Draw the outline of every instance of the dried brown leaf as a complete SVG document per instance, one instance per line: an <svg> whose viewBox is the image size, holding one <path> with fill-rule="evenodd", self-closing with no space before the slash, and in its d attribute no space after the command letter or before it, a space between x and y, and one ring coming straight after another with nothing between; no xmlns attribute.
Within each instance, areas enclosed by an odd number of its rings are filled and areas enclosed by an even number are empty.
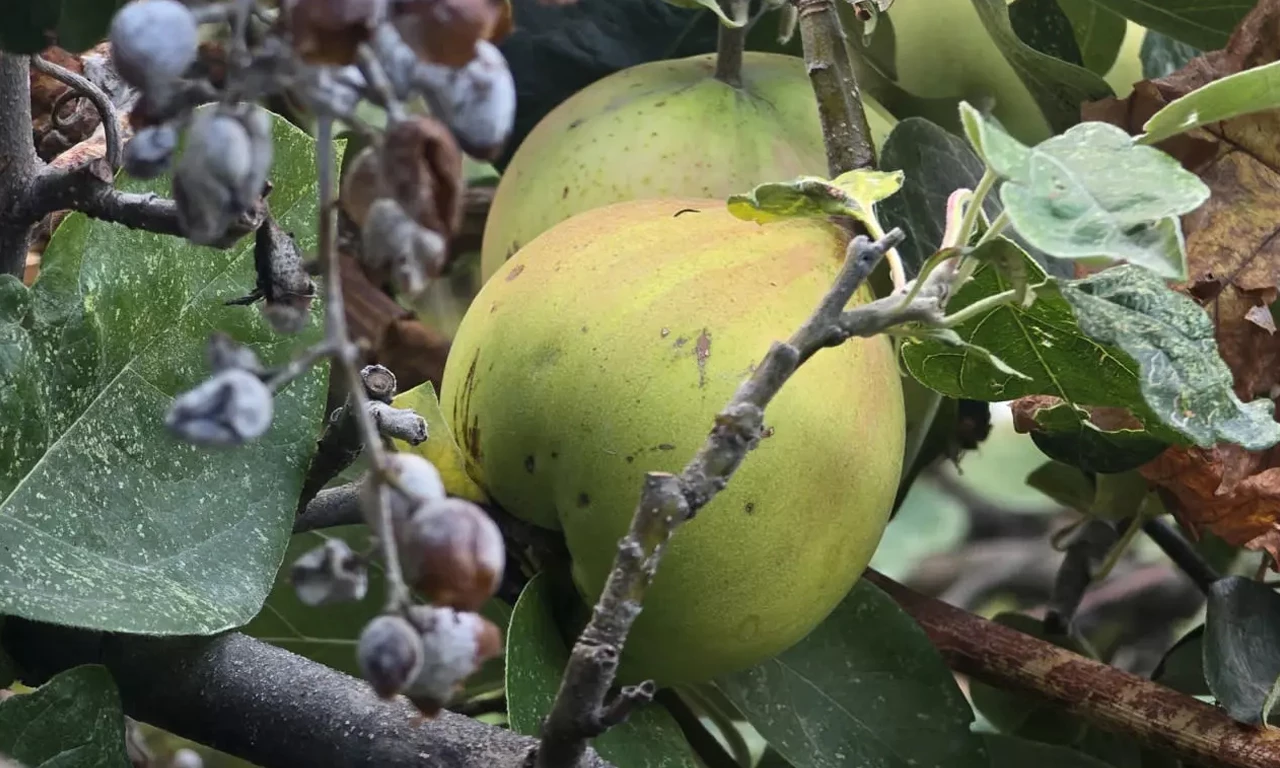
<svg viewBox="0 0 1280 768"><path fill-rule="evenodd" d="M1198 301L1214 320L1220 354L1233 372L1236 395L1246 401L1280 392L1280 341L1267 308L1280 292L1280 227L1274 212L1280 207L1280 109L1232 119L1172 137L1157 145L1208 184L1212 194L1206 203L1181 219L1188 253L1189 280L1174 287ZM1208 449L1175 446L1142 468L1143 475L1156 484L1179 519L1192 531L1209 530L1235 546L1269 549L1280 518L1280 448L1254 454L1231 444ZM1084 106L1083 118L1113 123L1137 135L1148 118L1165 105L1203 85L1239 71L1280 59L1280 0L1262 0L1235 30L1225 49L1204 54L1163 79L1139 82L1126 100L1107 99Z"/></svg>

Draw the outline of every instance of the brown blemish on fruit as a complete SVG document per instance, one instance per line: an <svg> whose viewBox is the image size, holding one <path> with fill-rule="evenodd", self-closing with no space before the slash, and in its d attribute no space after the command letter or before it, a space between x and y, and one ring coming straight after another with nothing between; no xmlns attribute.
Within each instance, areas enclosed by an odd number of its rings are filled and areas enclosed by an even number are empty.
<svg viewBox="0 0 1280 768"><path fill-rule="evenodd" d="M676 446L673 444L667 443L663 443L656 446L656 449L662 451L667 451L674 450Z"/></svg>
<svg viewBox="0 0 1280 768"><path fill-rule="evenodd" d="M628 463L633 463L635 458L634 456L630 455L629 455L625 457L625 461Z"/></svg>
<svg viewBox="0 0 1280 768"><path fill-rule="evenodd" d="M698 336L695 347L695 356L699 372L699 388L705 387L706 381L706 362L711 353L711 338L708 330L704 328L700 335Z"/></svg>
<svg viewBox="0 0 1280 768"><path fill-rule="evenodd" d="M518 251L520 247L519 243L513 241L509 247L507 253L507 259L510 259Z"/></svg>
<svg viewBox="0 0 1280 768"><path fill-rule="evenodd" d="M689 340L685 337L678 337L672 346L677 349L684 346Z"/></svg>
<svg viewBox="0 0 1280 768"><path fill-rule="evenodd" d="M585 325L580 328L581 332L585 334L588 333L588 326Z"/></svg>
<svg viewBox="0 0 1280 768"><path fill-rule="evenodd" d="M482 461L483 453L480 446L480 429L478 421L478 415L472 418L467 430L467 449L470 456L477 464Z"/></svg>
<svg viewBox="0 0 1280 768"><path fill-rule="evenodd" d="M585 120L582 118L578 118L571 122L567 127L568 131L574 129L580 126Z"/></svg>
<svg viewBox="0 0 1280 768"><path fill-rule="evenodd" d="M522 263L514 266L510 271L506 277L506 281L511 281L515 279L524 271L525 265Z"/></svg>
<svg viewBox="0 0 1280 768"><path fill-rule="evenodd" d="M749 515L753 514L755 510L755 503L749 501L744 504L744 512Z"/></svg>
<svg viewBox="0 0 1280 768"><path fill-rule="evenodd" d="M589 495L585 492L580 492L577 499L577 503L580 508L584 508L590 505L590 499Z"/></svg>
<svg viewBox="0 0 1280 768"><path fill-rule="evenodd" d="M569 193L569 187L565 186L562 191L562 199L566 199Z"/></svg>
<svg viewBox="0 0 1280 768"><path fill-rule="evenodd" d="M491 306L489 311L491 314L495 312L499 305L499 303L497 302L493 302L492 301Z"/></svg>
<svg viewBox="0 0 1280 768"><path fill-rule="evenodd" d="M534 473L536 467L536 463L534 455L527 455L524 461L524 466L527 472Z"/></svg>
<svg viewBox="0 0 1280 768"><path fill-rule="evenodd" d="M555 451L552 451L550 455L553 460L555 460L559 458L559 453Z"/></svg>

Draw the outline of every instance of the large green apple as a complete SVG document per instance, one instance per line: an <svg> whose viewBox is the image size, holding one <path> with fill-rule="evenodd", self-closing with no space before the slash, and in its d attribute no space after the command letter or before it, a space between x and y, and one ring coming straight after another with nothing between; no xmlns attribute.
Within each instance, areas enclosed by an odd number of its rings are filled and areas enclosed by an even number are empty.
<svg viewBox="0 0 1280 768"><path fill-rule="evenodd" d="M662 198L620 203L577 214L528 242L480 291L458 329L444 372L440 401L467 458L469 472L505 510L541 526L564 531L578 588L589 601L597 598L637 505L645 472L678 472L704 443L716 416L775 341L787 339L815 308L842 266L847 234L823 220L795 220L763 226L734 218L720 199ZM900 476L904 445L904 398L891 342L881 335L820 351L791 378L766 411L767 434L716 498L674 536L623 654L622 680L655 679L662 685L700 681L759 663L802 639L833 610L865 569L886 526ZM865 285L852 303L872 297Z"/></svg>

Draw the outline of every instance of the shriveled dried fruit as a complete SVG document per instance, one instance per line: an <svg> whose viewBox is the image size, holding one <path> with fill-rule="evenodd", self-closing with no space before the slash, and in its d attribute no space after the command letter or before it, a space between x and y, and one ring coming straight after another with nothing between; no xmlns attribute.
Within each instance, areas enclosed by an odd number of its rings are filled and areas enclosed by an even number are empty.
<svg viewBox="0 0 1280 768"><path fill-rule="evenodd" d="M422 639L417 629L404 618L394 615L380 615L369 622L361 633L357 648L357 661L363 676L381 698L391 698L401 691L421 674L424 658Z"/></svg>
<svg viewBox="0 0 1280 768"><path fill-rule="evenodd" d="M436 119L423 116L413 116L389 125L382 146L382 176L390 197L396 200L408 215L420 225L447 238L455 235L461 223L463 194L465 190L463 175L463 157L456 140L449 128Z"/></svg>
<svg viewBox="0 0 1280 768"><path fill-rule="evenodd" d="M137 179L150 179L161 175L168 170L178 142L177 132L169 123L141 128L125 145L123 153L123 166L126 172Z"/></svg>
<svg viewBox="0 0 1280 768"><path fill-rule="evenodd" d="M342 182L339 199L342 209L357 227L364 227L367 220L369 209L376 199L387 196L387 190L382 181L381 162L381 154L377 148L370 146L361 150L346 169Z"/></svg>
<svg viewBox="0 0 1280 768"><path fill-rule="evenodd" d="M386 488L387 500L394 530L399 530L419 505L440 500L446 498L446 491L439 472L431 462L415 454L399 452L387 455L384 469L389 476L393 478L399 487ZM381 534L381 523L377 515L377 501L378 485L371 474L362 482L362 510L367 523L377 536Z"/></svg>
<svg viewBox="0 0 1280 768"><path fill-rule="evenodd" d="M216 373L196 387L178 396L174 401L166 417L166 426L183 440L200 446L238 446L258 438L267 431L271 423L273 411L272 394L260 378L242 369L230 368Z"/></svg>
<svg viewBox="0 0 1280 768"><path fill-rule="evenodd" d="M294 49L304 61L313 64L346 66L355 62L358 46L371 38L374 29L386 14L386 0L286 0L282 7Z"/></svg>
<svg viewBox="0 0 1280 768"><path fill-rule="evenodd" d="M153 91L180 77L196 60L199 41L198 23L187 6L176 0L135 0L119 10L113 18L109 33L114 65L124 81L143 91Z"/></svg>
<svg viewBox="0 0 1280 768"><path fill-rule="evenodd" d="M290 570L290 580L300 601L310 606L363 599L367 592L368 580L364 565L343 539L329 538L324 544L309 551L296 560Z"/></svg>
<svg viewBox="0 0 1280 768"><path fill-rule="evenodd" d="M509 25L504 19L504 0L400 0L395 6L392 17L394 24L404 40L423 60L455 67L464 67L475 55L475 46L478 41L491 39L497 34L504 34Z"/></svg>
<svg viewBox="0 0 1280 768"><path fill-rule="evenodd" d="M488 515L476 505L462 499L448 498L423 506L406 522L397 535L401 564L406 579L434 603L466 611L477 611L495 592L501 580L505 563L505 548L500 530Z"/></svg>
<svg viewBox="0 0 1280 768"><path fill-rule="evenodd" d="M240 216L250 211L262 193L272 161L273 151L270 119L265 110L255 105L210 108L197 115L188 131L186 146L176 165L172 185L180 225L188 240L199 245L211 245L220 241Z"/></svg>
<svg viewBox="0 0 1280 768"><path fill-rule="evenodd" d="M476 45L476 57L461 69L424 63L415 69L415 87L427 94L438 117L448 124L462 149L471 156L491 161L500 154L511 132L516 112L516 87L507 62L498 47L482 40Z"/></svg>
<svg viewBox="0 0 1280 768"><path fill-rule="evenodd" d="M466 679L486 661L502 653L502 634L496 625L476 613L460 612L447 607L415 606L409 609L410 620L421 634L424 659L419 672L403 692L425 716L434 717L453 697Z"/></svg>
<svg viewBox="0 0 1280 768"><path fill-rule="evenodd" d="M413 300L424 292L430 279L443 273L447 244L440 235L419 225L408 216L397 202L389 198L381 198L370 207L362 235L361 259L367 273L379 280L390 279L399 294Z"/></svg>

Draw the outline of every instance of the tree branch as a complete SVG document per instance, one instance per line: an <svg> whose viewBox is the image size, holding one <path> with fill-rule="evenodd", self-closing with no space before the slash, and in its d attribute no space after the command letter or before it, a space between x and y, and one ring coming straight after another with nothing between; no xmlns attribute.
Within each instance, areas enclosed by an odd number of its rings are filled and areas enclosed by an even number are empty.
<svg viewBox="0 0 1280 768"><path fill-rule="evenodd" d="M357 481L332 488L323 489L307 503L303 512L295 519L293 534L319 529L365 523L360 504L360 483Z"/></svg>
<svg viewBox="0 0 1280 768"><path fill-rule="evenodd" d="M737 28L730 27L720 22L718 28L718 34L715 69L715 78L735 88L740 87L742 83L742 69L747 30L745 25L749 12L749 0L719 0L721 6L727 15L736 22L743 22L744 26Z"/></svg>
<svg viewBox="0 0 1280 768"><path fill-rule="evenodd" d="M796 7L806 67L817 101L827 155L829 175L833 177L850 170L875 167L875 158L868 121L862 105L860 90L850 61L834 0L791 0Z"/></svg>
<svg viewBox="0 0 1280 768"><path fill-rule="evenodd" d="M820 349L838 345L853 336L871 336L905 320L938 316L941 310L937 284L924 287L914 302L903 309L901 297L888 297L851 310L844 308L884 255L905 237L897 228L876 243L859 235L849 243L844 268L813 314L786 343L775 343L750 377L738 389L728 404L716 417L714 427L704 445L679 475L651 471L646 475L641 498L627 535L622 540L611 572L588 623L575 644L555 700L544 725L536 759L537 768L556 768L574 763L584 751L587 741L626 716L627 704L644 701L652 691L652 682L622 691L621 700L607 701L622 648L664 551L663 545L675 529L713 499L761 438L765 408L799 366Z"/></svg>
<svg viewBox="0 0 1280 768"><path fill-rule="evenodd" d="M35 220L14 219L13 212L25 201L26 191L42 164L37 156L33 141L28 57L0 53L0 272L22 277L27 252L30 242L30 229Z"/></svg>
<svg viewBox="0 0 1280 768"><path fill-rule="evenodd" d="M159 638L91 633L9 617L3 625L3 643L23 670L25 683L37 684L63 669L87 663L105 664L117 683L126 715L269 768L334 765L338 755L344 768L391 768L430 765L434 768L518 768L533 745L533 740L446 710L428 721L406 700L381 701L367 683L277 647L234 632L211 638ZM612 768L591 751L571 768Z"/></svg>
<svg viewBox="0 0 1280 768"><path fill-rule="evenodd" d="M953 670L998 687L1038 696L1102 729L1131 736L1143 743L1205 768L1280 768L1280 730L1252 728L1237 722L1215 707L1156 683L1013 630L915 592L870 569L864 577L883 590L919 623Z"/></svg>

